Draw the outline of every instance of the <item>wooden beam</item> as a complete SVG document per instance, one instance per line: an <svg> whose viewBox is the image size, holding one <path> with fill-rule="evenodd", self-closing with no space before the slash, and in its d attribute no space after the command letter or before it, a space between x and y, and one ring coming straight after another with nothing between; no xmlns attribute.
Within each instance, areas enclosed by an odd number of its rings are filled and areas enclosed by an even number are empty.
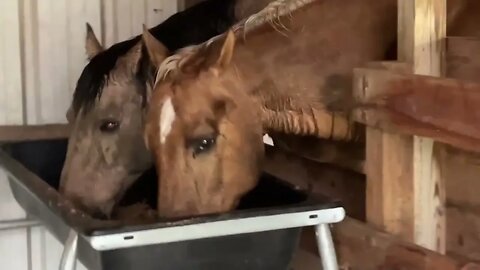
<svg viewBox="0 0 480 270"><path fill-rule="evenodd" d="M404 75L383 70L355 69L356 100L360 104L365 104L354 111L354 116L356 120L370 126L396 133L428 137L440 142L446 143L464 150L480 152L480 115L475 113L480 104L480 84L458 80L416 75Z"/></svg>
<svg viewBox="0 0 480 270"><path fill-rule="evenodd" d="M448 37L446 42L446 60L447 66L446 75L452 78L469 81L480 82L480 38L476 37Z"/></svg>
<svg viewBox="0 0 480 270"><path fill-rule="evenodd" d="M339 260L340 269L372 270L376 269L383 270L398 270L402 269L415 270L480 270L480 265L477 263L462 257L450 257L424 248L418 245L404 241L399 238L387 233L377 230L371 226L348 217L340 223L333 225L333 236ZM313 230L307 229L302 235L300 247L305 251L311 254L318 254L317 251Z"/></svg>
<svg viewBox="0 0 480 270"><path fill-rule="evenodd" d="M367 178L366 187L366 217L368 222L380 229L409 240L413 241L413 223L411 218L413 206L411 197L406 196L398 196L398 194L411 194L412 164L412 157L411 153L412 141L409 137L403 137L399 135L388 134L378 128L383 127L372 121L383 115L379 113L379 117L375 118L365 109L354 111L354 117L358 121L365 123L364 119L370 121L366 129L366 145L365 170ZM373 62L366 64L367 70L377 71L388 70L408 75L412 67L406 63L394 62ZM359 70L365 69L356 69L354 73L354 95L358 103L364 103L366 95L375 90L370 84L359 75ZM395 156L390 155L395 150Z"/></svg>
<svg viewBox="0 0 480 270"><path fill-rule="evenodd" d="M266 151L266 159L264 165L264 170L269 173L294 185L303 190L309 190L309 192L323 195L341 200L348 215L361 220L365 220L365 208L364 204L365 198L365 175L344 169L326 163L322 164L278 149L279 148L267 146Z"/></svg>
<svg viewBox="0 0 480 270"><path fill-rule="evenodd" d="M398 0L399 13L398 34L399 41L398 52L399 60L411 64L413 73L425 75L440 76L444 74L444 60L447 13L447 0ZM413 211L410 217L413 221L414 227L413 239L415 243L430 249L445 253L446 234L445 195L445 188L438 163L435 158L434 141L430 139L413 136L413 149L404 149L404 151L413 151L413 179L410 180L412 189L409 194L400 195L411 198L413 193Z"/></svg>
<svg viewBox="0 0 480 270"><path fill-rule="evenodd" d="M378 227L403 238L434 250L445 252L445 216L443 211L445 194L443 185L440 181L438 166L433 157L433 140L416 137L386 133L370 128L367 132L366 168L367 176L367 220ZM446 31L446 0L398 0L398 52L399 60L410 65L412 73L436 76L443 75L444 40ZM368 86L362 88L368 93L372 88Z"/></svg>
<svg viewBox="0 0 480 270"><path fill-rule="evenodd" d="M336 141L319 139L312 136L294 136L282 134L271 134L276 148L315 162L325 164L329 164L360 173L364 173L365 148L363 142L340 142Z"/></svg>
<svg viewBox="0 0 480 270"><path fill-rule="evenodd" d="M48 124L46 125L32 125L24 126L20 125L4 126L0 126L0 143L11 142L27 141L36 140L57 139L68 138L70 131L69 125L65 124Z"/></svg>

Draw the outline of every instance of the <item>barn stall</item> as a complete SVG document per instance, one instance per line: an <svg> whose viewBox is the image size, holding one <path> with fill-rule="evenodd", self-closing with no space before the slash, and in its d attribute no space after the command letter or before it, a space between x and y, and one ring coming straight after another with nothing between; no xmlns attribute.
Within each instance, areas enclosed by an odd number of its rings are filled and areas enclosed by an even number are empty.
<svg viewBox="0 0 480 270"><path fill-rule="evenodd" d="M355 70L353 90L358 101L369 101L374 105L355 111L355 119L366 126L366 146L327 142L309 138L286 139L286 145L268 147L266 171L275 176L328 197L340 198L349 217L332 227L340 269L478 269L478 215L476 197L478 137L476 116L472 109L476 104L478 60L474 52L480 48L477 37L449 37L446 31L446 1L399 0L398 27L398 61L370 63ZM2 1L2 39L6 41L2 49L2 114L4 118L0 139L4 142L65 138L68 134L68 127L61 124L71 96L71 90L85 62L83 35L71 33L83 33L86 17L101 35L103 43L109 45L141 32L141 23L147 22L148 26L156 25L175 11L193 3L146 1L139 6L130 1L61 2L19 1ZM0 245L2 256L19 260L6 260L8 269L53 269L58 267L62 250L61 244L28 213L18 206L12 197L6 177L4 177L1 199L2 231ZM308 229L303 232L294 260L297 269L321 269L314 235ZM47 61L59 55L60 50L64 55L65 63ZM61 21L51 14L54 9L59 14L73 14ZM387 97L388 103L374 98L378 96Z"/></svg>

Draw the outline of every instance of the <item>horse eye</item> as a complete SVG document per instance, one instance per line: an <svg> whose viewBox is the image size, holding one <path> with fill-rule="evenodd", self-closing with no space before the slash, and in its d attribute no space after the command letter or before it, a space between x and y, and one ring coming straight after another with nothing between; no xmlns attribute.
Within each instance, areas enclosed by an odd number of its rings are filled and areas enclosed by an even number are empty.
<svg viewBox="0 0 480 270"><path fill-rule="evenodd" d="M203 138L200 138L192 140L192 143L191 141L190 146L192 149L194 157L198 155L206 152L210 150L215 145L216 139L215 137L207 137Z"/></svg>
<svg viewBox="0 0 480 270"><path fill-rule="evenodd" d="M106 133L111 133L115 131L119 128L120 124L118 121L112 120L106 120L102 122L100 126L100 131Z"/></svg>

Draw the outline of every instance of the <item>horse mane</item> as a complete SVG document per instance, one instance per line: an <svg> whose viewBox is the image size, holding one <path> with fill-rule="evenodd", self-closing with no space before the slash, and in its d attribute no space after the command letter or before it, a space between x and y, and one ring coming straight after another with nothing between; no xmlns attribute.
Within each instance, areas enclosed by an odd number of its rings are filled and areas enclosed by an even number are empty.
<svg viewBox="0 0 480 270"><path fill-rule="evenodd" d="M175 13L166 20L151 29L152 34L164 44L169 50L173 51L189 44L194 44L202 42L208 39L218 33L224 31L236 21L234 9L237 0L208 0L197 4L185 10ZM96 55L84 68L79 78L73 95L72 108L76 115L82 108L84 113L88 112L95 102L96 99L101 97L103 88L113 70L118 59L123 56L136 44L141 41L141 35L137 35L131 39L117 43ZM144 57L145 53L142 53L141 68L135 77L141 85L140 94L145 97L146 93L146 88L145 83L150 77L154 78L155 73L149 65L148 57ZM219 14L211 17L210 13Z"/></svg>
<svg viewBox="0 0 480 270"><path fill-rule="evenodd" d="M89 61L83 70L78 80L73 96L72 106L76 115L82 107L86 113L89 110L97 97L98 99L102 94L102 90L105 84L108 80L110 74L114 68L118 58L124 55L139 41L139 37L135 37L135 38L115 44L106 50L99 53Z"/></svg>
<svg viewBox="0 0 480 270"><path fill-rule="evenodd" d="M276 26L284 27L280 23L275 21L284 16L289 15L294 11L318 0L277 0L270 3L262 10L242 20L231 27L230 29L234 32L235 36L245 39L247 34L268 23L279 32L281 32ZM226 35L226 32L215 36L200 44L196 45L187 46L178 50L172 55L166 58L161 64L157 71L155 78L155 84L159 81L166 79L168 75L172 72L178 73L183 65L200 52L210 47L213 43Z"/></svg>

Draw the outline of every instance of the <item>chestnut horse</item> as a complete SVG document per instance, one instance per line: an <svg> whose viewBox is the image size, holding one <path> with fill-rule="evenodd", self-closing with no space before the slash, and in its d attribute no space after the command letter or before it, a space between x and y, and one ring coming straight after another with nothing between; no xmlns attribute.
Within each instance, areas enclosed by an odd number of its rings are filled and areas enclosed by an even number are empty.
<svg viewBox="0 0 480 270"><path fill-rule="evenodd" d="M168 59L163 46L150 35L148 31L144 31L143 38L150 56L158 70L154 91L149 107L145 132L146 144L153 153L159 176L159 188L158 209L160 216L174 217L223 212L235 208L240 198L256 185L264 153L262 138L263 132L276 132L288 134L307 135L338 140L350 140L354 131L347 115L352 103L351 92L352 70L370 61L383 60L396 44L397 0L281 0L272 3L268 7L231 30L200 45L184 48ZM455 20L474 2L454 0L449 18Z"/></svg>
<svg viewBox="0 0 480 270"><path fill-rule="evenodd" d="M61 177L60 192L86 212L98 217L110 216L114 207L126 191L140 175L153 166L150 153L146 150L143 140L144 109L152 86L153 71L144 50L140 36L116 44L105 50L95 36L91 28L87 27L86 47L89 60L78 81L67 117L72 127L66 158ZM172 16L162 23L152 29L153 35L162 41L169 50L174 50L185 46L202 42L227 30L232 24L264 7L271 0L207 0Z"/></svg>
<svg viewBox="0 0 480 270"><path fill-rule="evenodd" d="M262 138L264 132L277 132L301 135L310 135L338 140L351 140L353 133L347 111L350 101L352 69L368 61L384 59L386 53L395 41L397 0L282 0L271 3L267 8L234 27L235 33L230 31L198 46L189 47L166 59L164 47L150 35L148 31L144 31L144 41L152 61L159 69L151 101L149 105L146 128L146 143L154 155L159 179L158 211L160 216L173 217L195 215L228 211L235 207L242 196L256 185L264 154Z"/></svg>

